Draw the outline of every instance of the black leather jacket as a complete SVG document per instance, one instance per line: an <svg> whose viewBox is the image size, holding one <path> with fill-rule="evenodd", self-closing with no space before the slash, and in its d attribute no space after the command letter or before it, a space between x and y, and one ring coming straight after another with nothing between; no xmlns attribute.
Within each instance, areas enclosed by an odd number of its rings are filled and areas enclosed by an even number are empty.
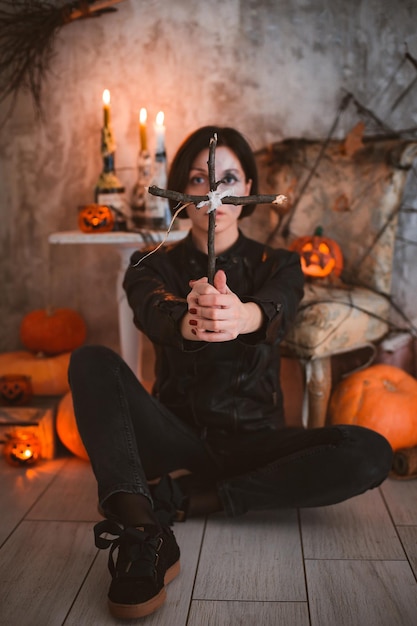
<svg viewBox="0 0 417 626"><path fill-rule="evenodd" d="M179 322L187 310L186 297L190 290L189 280L207 276L207 256L195 248L190 235L175 245L161 249L134 266L145 253L137 252L133 255L123 283L133 313L135 325L147 335L154 344L156 353L156 380L153 393L166 406L200 434L227 435L267 428L276 428L284 425L282 394L279 381L279 343L295 316L299 302L302 297L304 280L297 254L281 249L273 249L247 238L240 232L237 242L216 260L216 268L225 270L228 287L243 301L253 301L261 307L264 315L264 325L255 333L240 336L232 341L217 343L194 342L183 339L179 329Z"/></svg>

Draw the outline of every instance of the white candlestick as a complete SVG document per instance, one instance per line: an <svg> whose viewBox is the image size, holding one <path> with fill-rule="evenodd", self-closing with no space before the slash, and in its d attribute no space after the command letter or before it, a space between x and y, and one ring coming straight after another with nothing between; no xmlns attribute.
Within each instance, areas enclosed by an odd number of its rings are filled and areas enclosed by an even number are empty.
<svg viewBox="0 0 417 626"><path fill-rule="evenodd" d="M161 110L157 115L154 130L155 128L156 142L156 154L165 154L165 130L164 121L164 114Z"/></svg>

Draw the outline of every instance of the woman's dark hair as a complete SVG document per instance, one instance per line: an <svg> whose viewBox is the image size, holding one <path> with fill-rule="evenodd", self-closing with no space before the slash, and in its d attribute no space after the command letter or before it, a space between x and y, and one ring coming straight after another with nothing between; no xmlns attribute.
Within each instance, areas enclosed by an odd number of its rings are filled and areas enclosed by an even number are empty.
<svg viewBox="0 0 417 626"><path fill-rule="evenodd" d="M189 174L196 157L204 150L209 148L211 138L217 133L217 147L223 146L229 148L238 158L246 177L246 181L251 180L251 194L256 195L258 191L258 174L255 159L250 145L240 132L230 127L205 126L197 130L187 137L177 151L171 165L168 178L168 189L183 193L189 181ZM256 203L242 206L241 218L249 216L255 208ZM171 212L177 206L175 202L171 201ZM187 218L186 214L182 211L178 217Z"/></svg>

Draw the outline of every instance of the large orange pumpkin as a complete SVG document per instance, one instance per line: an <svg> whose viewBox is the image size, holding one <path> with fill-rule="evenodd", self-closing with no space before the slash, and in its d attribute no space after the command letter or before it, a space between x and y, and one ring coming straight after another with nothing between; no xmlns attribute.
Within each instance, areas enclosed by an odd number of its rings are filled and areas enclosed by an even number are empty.
<svg viewBox="0 0 417 626"><path fill-rule="evenodd" d="M53 357L39 356L27 351L18 351L0 354L0 377L11 374L18 375L30 376L32 389L34 395L62 395L67 392L69 388L67 372L71 353L64 353Z"/></svg>
<svg viewBox="0 0 417 626"><path fill-rule="evenodd" d="M55 355L71 351L83 344L86 338L86 325L81 315L72 309L66 308L46 309L35 310L25 315L21 323L20 330L20 336L22 343L26 349L36 353L40 352L49 355Z"/></svg>
<svg viewBox="0 0 417 626"><path fill-rule="evenodd" d="M337 242L330 238L323 236L322 230L319 226L313 235L303 236L295 239L288 248L291 250L297 252L300 256L302 270L305 275L314 278L328 277L331 274L339 278L343 268L343 254Z"/></svg>
<svg viewBox="0 0 417 626"><path fill-rule="evenodd" d="M385 436L394 450L417 446L417 380L398 367L384 364L377 364L352 374L338 384L332 394L329 405L330 420L332 424L352 424L367 427Z"/></svg>
<svg viewBox="0 0 417 626"><path fill-rule="evenodd" d="M88 455L80 436L77 426L74 412L72 396L71 392L68 392L61 400L58 406L56 424L57 433L61 441L67 449L71 451L75 455L85 460L89 460Z"/></svg>

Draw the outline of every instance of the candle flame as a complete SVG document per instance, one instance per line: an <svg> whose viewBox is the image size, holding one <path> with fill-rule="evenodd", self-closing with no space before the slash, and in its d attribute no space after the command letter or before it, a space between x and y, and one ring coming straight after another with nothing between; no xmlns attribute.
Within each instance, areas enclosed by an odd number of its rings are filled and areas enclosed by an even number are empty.
<svg viewBox="0 0 417 626"><path fill-rule="evenodd" d="M164 122L164 113L161 111L157 114L156 119L156 124L159 126L163 126Z"/></svg>
<svg viewBox="0 0 417 626"><path fill-rule="evenodd" d="M103 92L103 97L102 95L103 101L103 102L105 105L109 105L110 103L110 91L107 89L106 88Z"/></svg>
<svg viewBox="0 0 417 626"><path fill-rule="evenodd" d="M147 112L146 108L142 108L140 109L139 120L141 124L145 124L147 120Z"/></svg>

